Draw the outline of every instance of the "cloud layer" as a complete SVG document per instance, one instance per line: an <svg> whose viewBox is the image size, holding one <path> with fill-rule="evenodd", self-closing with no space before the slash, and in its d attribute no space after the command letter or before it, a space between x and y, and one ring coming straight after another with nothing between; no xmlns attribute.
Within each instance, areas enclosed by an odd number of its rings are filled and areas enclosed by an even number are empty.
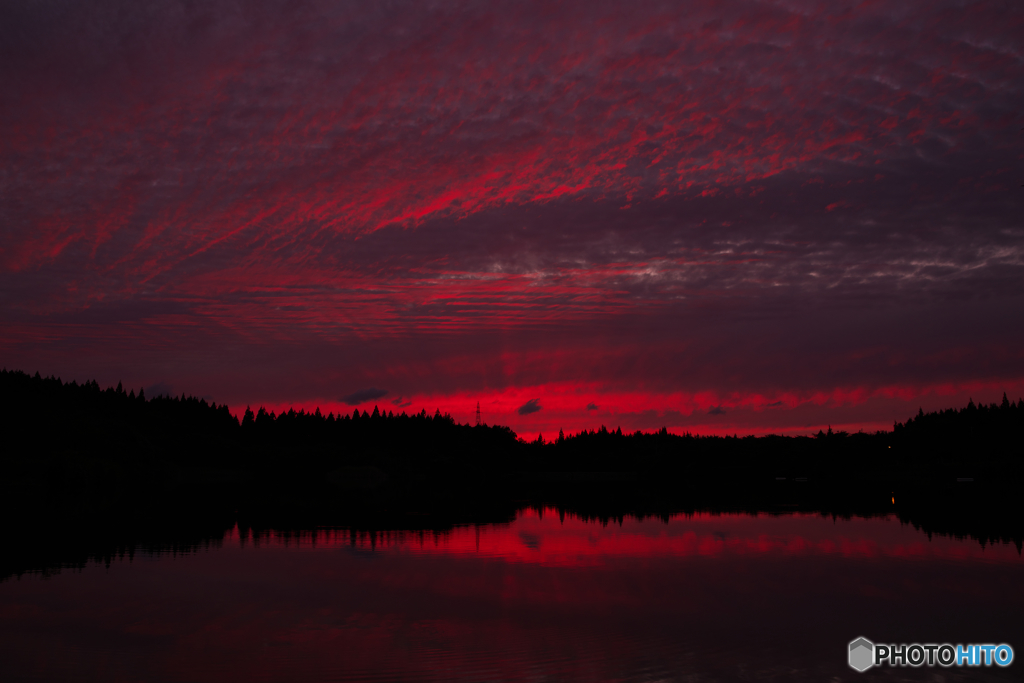
<svg viewBox="0 0 1024 683"><path fill-rule="evenodd" d="M853 422L886 422L853 408L902 395L898 417L921 395L959 397L971 387L1013 388L1024 378L1022 286L1022 9L996 2L811 3L742 1L645 4L638 8L596 3L360 3L98 2L86 9L54 1L0 7L0 87L0 310L3 364L107 381L163 382L234 403L335 402L337 387L385 387L415 408L500 399L508 408L492 419L532 428L557 415L568 430L618 418L637 426L659 418L683 428L692 412L750 427L816 425L798 406L832 404ZM762 399L792 420L737 411ZM520 412L528 400L544 401L545 412ZM554 411L568 391L580 399ZM356 405L369 389L339 399Z"/></svg>

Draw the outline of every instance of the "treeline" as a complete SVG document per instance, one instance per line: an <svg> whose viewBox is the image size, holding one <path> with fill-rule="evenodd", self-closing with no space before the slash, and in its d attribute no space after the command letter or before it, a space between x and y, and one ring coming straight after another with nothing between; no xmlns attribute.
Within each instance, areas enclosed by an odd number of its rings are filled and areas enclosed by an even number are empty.
<svg viewBox="0 0 1024 683"><path fill-rule="evenodd" d="M338 526L353 528L446 528L452 524L505 519L523 505L556 505L594 516L667 514L687 510L801 510L843 515L894 513L925 530L1021 543L1024 518L1019 489L1024 477L1024 401L978 405L917 415L876 434L825 431L813 436L711 436L599 429L526 442L507 427L461 424L446 414L353 411L342 415L290 410L277 415L262 408L235 417L226 406L189 396L147 398L143 392L0 370L0 524L13 547L34 548L28 555L41 559L58 550L47 539L61 538L69 557L152 542L189 544L225 528L278 529ZM0 562L0 576L37 564L15 553L10 568Z"/></svg>
<svg viewBox="0 0 1024 683"><path fill-rule="evenodd" d="M382 463L461 459L485 451L493 455L510 454L518 445L515 433L507 427L472 427L458 424L449 414L383 414L378 411L339 415L290 410L277 415L262 408L255 413L248 409L240 421L225 406L191 396L146 398L143 392L125 391L120 382L116 388L103 389L94 381L79 383L6 370L0 372L0 425L8 445L8 457L78 456L107 459L142 467L158 463L217 468L299 468L316 471L333 465Z"/></svg>
<svg viewBox="0 0 1024 683"><path fill-rule="evenodd" d="M394 507L429 510L452 497L488 497L486 486L464 487L466 479L481 481L490 473L509 470L522 445L509 427L459 425L449 414L359 413L340 415L290 410L277 415L265 410L247 411L240 421L224 406L194 397L147 396L121 387L103 389L94 381L79 383L0 370L0 430L5 444L0 454L0 514L8 520L51 517L115 518L128 515L207 519L233 514L280 519L311 520L335 513L373 515Z"/></svg>
<svg viewBox="0 0 1024 683"><path fill-rule="evenodd" d="M896 422L892 431L865 432L821 431L812 436L703 436L691 434L672 435L665 428L653 433L637 431L630 434L604 427L567 436L560 432L558 438L548 444L540 437L529 445L544 457L534 457L535 466L580 470L648 470L664 468L695 472L728 472L738 476L804 477L838 475L853 479L876 478L880 475L921 478L936 477L1021 476L1024 472L1024 400L1010 402L1004 392L1001 404L977 405L971 400L965 408L918 414L904 423Z"/></svg>
<svg viewBox="0 0 1024 683"><path fill-rule="evenodd" d="M1024 427L1024 400L967 406L914 416L885 433L818 432L815 436L722 436L676 435L667 431L623 433L621 428L586 430L545 443L543 438L527 443L508 427L460 424L447 414L374 412L360 411L340 415L290 410L277 415L262 408L247 411L239 420L225 406L194 397L146 396L120 386L103 389L94 381L81 384L6 370L0 372L0 424L7 446L8 460L89 459L102 461L117 469L192 468L325 476L343 467L375 467L390 475L456 468L478 472L514 471L650 472L661 471L702 476L715 472L748 477L817 477L843 472L854 478L882 473L925 474L920 468L966 477L1000 468L1011 473L1020 473Z"/></svg>
<svg viewBox="0 0 1024 683"><path fill-rule="evenodd" d="M895 443L907 444L918 443L927 443L929 447L947 451L959 448L1021 448L1020 436L1024 427L1024 400L1009 401L1004 391L1001 403L981 404L975 405L972 399L965 408L949 409L928 413L920 409L917 415L909 419L905 423L895 422L892 434Z"/></svg>

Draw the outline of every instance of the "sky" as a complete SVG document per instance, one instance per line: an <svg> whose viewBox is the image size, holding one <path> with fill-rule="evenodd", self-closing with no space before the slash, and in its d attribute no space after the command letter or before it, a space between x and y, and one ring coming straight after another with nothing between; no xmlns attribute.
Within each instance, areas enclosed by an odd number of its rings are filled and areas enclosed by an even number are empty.
<svg viewBox="0 0 1024 683"><path fill-rule="evenodd" d="M241 410L252 407L449 412L459 421L506 424L527 438L600 427L712 434L812 433L823 427L874 431L925 410L1024 396L1024 5L1013 2L898 1L450 2L15 0L0 7L0 366L82 381L205 397Z"/></svg>

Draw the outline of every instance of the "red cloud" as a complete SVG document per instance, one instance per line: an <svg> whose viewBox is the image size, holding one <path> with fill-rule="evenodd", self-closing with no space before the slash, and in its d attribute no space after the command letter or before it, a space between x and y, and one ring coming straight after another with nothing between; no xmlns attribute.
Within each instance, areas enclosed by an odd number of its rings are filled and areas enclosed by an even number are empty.
<svg viewBox="0 0 1024 683"><path fill-rule="evenodd" d="M450 397L515 389L517 405L541 396L530 430L555 428L559 401L519 389L596 382L651 408L666 395L700 396L700 413L724 405L715 422L769 429L746 396L762 396L795 411L811 396L850 390L849 406L871 401L882 388L1013 381L1024 374L1019 353L1020 213L1007 193L1018 161L1008 132L1017 115L1022 10L997 4L904 3L897 18L889 6L841 3L813 13L736 0L665 8L594 8L593 3L453 5L441 13L414 4L384 19L368 6L347 10L326 2L240 15L213 1L200 18L160 9L46 19L0 10L0 25L11 25L11 59L1 74L10 106L0 109L0 207L5 361L32 370L92 375L126 373L187 388L189 375L222 401L305 401L383 385L401 396ZM322 389L329 376L350 388ZM601 397L602 411L627 404ZM565 427L594 425L585 415Z"/></svg>

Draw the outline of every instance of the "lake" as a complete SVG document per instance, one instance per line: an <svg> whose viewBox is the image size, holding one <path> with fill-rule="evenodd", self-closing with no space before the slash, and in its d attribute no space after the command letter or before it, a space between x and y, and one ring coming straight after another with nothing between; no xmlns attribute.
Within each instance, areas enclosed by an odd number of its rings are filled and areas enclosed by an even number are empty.
<svg viewBox="0 0 1024 683"><path fill-rule="evenodd" d="M525 509L509 524L456 527L446 532L360 532L337 530L253 536L234 530L209 547L181 554L153 552L49 575L27 574L0 583L0 681L810 681L913 680L918 681L1023 680L1024 660L1005 667L874 668L862 674L847 666L847 644L861 635L876 643L1007 643L1020 653L1024 638L1024 561L1016 546L926 535L892 517L842 519L817 515L693 514L667 518L588 520L547 509Z"/></svg>

